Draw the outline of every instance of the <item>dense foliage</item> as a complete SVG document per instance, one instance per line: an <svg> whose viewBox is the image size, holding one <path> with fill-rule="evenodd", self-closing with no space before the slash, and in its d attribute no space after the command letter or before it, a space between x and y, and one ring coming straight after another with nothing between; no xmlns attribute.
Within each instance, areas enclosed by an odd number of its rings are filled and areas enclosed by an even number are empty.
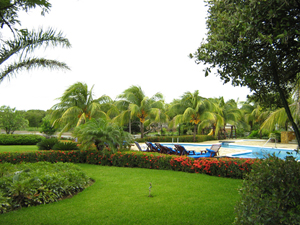
<svg viewBox="0 0 300 225"><path fill-rule="evenodd" d="M78 142L81 143L81 149L88 149L92 146L96 146L97 150L103 150L107 147L113 151L118 147L123 145L125 143L132 143L132 136L127 132L123 131L122 127L121 127L114 123L109 122L107 119L103 119L99 118L100 119L92 119L81 125L75 128L73 132L73 136L78 138Z"/></svg>
<svg viewBox="0 0 300 225"><path fill-rule="evenodd" d="M60 150L64 151L73 150L79 150L79 148L76 143L72 142L63 142L59 141L59 142L55 144L52 148L52 150Z"/></svg>
<svg viewBox="0 0 300 225"><path fill-rule="evenodd" d="M293 158L287 158L285 161L275 157L270 157L260 162L260 164L254 164L252 168L252 172L247 176L240 191L241 198L236 207L237 216L236 217L235 224L299 224L300 220L300 209L299 205L300 199L300 164Z"/></svg>
<svg viewBox="0 0 300 225"><path fill-rule="evenodd" d="M39 135L27 134L0 134L0 145L34 145L44 139L44 137Z"/></svg>
<svg viewBox="0 0 300 225"><path fill-rule="evenodd" d="M51 150L55 144L56 144L60 141L57 138L53 137L51 138L46 138L37 143L38 149L41 150Z"/></svg>
<svg viewBox="0 0 300 225"><path fill-rule="evenodd" d="M6 130L4 131L8 134L13 134L16 130L25 128L27 127L29 123L27 119L25 119L25 117L23 113L19 111L16 111L16 108L11 108L8 106L3 105L3 106L0 107L0 128Z"/></svg>
<svg viewBox="0 0 300 225"><path fill-rule="evenodd" d="M253 94L260 103L270 106L270 103L284 107L296 135L298 143L300 144L300 136L298 128L295 124L288 105L287 99L291 94L297 79L297 74L300 70L300 62L298 58L300 42L299 35L300 24L299 21L300 11L299 2L295 0L270 0L266 1L256 0L233 0L223 1L207 0L209 13L207 21L208 34L206 40L191 57L195 57L197 63L210 64L206 70L206 76L212 69L216 68L221 79L226 83L231 81L234 86L245 86L249 87Z"/></svg>
<svg viewBox="0 0 300 225"><path fill-rule="evenodd" d="M246 159L228 158L230 159L222 158L219 159L215 158L209 158L195 159L184 156L174 156L135 152L131 153L127 153L119 151L113 154L110 150L105 152L92 150L82 151L55 151L51 151L16 153L0 153L0 163L6 162L13 163L46 161L51 163L60 162L86 163L91 164L112 166L125 167L135 167L153 169L184 171L194 173L202 173L215 176L235 178L242 179L245 175L251 171L252 164L261 160L255 159Z"/></svg>
<svg viewBox="0 0 300 225"><path fill-rule="evenodd" d="M73 164L65 163L59 163L53 164L46 162L33 163L35 164L25 163L15 165L8 163L0 163L0 213L3 213L20 208L42 204L45 204L57 201L64 197L71 195L82 190L89 184L90 180L81 170L81 169Z"/></svg>
<svg viewBox="0 0 300 225"><path fill-rule="evenodd" d="M145 141L152 142L194 142L194 136L192 135L183 135L181 136L148 136L143 138L139 138L135 139L135 141L140 142L147 142ZM197 142L201 142L215 140L217 139L213 136L207 135L196 135L195 137L195 141Z"/></svg>

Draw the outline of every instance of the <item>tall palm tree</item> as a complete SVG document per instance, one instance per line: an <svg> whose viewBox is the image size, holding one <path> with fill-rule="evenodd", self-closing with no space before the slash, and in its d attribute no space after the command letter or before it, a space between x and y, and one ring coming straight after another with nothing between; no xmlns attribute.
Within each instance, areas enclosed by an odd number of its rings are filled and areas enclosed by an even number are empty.
<svg viewBox="0 0 300 225"><path fill-rule="evenodd" d="M193 136L194 141L196 141L196 137L197 129L198 127L198 131L201 127L201 122L203 121L214 120L214 114L212 113L213 107L213 106L209 100L199 96L199 92L197 89L194 93L188 92L184 93L184 95L182 96L180 101L172 105L170 109L171 112L184 112L182 113L177 115L173 118L175 126L181 123L187 122L192 123L194 127Z"/></svg>
<svg viewBox="0 0 300 225"><path fill-rule="evenodd" d="M28 30L20 30L12 40L1 40L2 44L0 50L0 82L2 82L4 78L9 78L22 70L28 70L36 68L63 69L70 69L65 63L54 60L45 59L45 58L30 57L29 54L33 52L38 48L42 47L46 48L59 46L68 48L72 46L71 45L61 32L57 33L53 29L49 29L46 31L40 30L36 32L34 31L29 32Z"/></svg>
<svg viewBox="0 0 300 225"><path fill-rule="evenodd" d="M145 122L148 122L150 114L155 114L159 113L159 109L163 107L163 97L161 93L156 93L153 97L149 98L145 96L144 92L142 91L141 87L137 86L132 86L127 89L121 94L117 97L120 99L116 104L123 108L123 112L119 116L114 119L120 122L121 125L131 121L132 117L134 116L138 117L140 121L140 125L141 137L142 139L144 136L144 126Z"/></svg>
<svg viewBox="0 0 300 225"><path fill-rule="evenodd" d="M260 129L263 130L263 129L270 130L274 130L276 125L283 127L287 130L290 123L290 121L288 117L284 108L280 108L270 114L268 118L262 124ZM290 104L289 107L290 109L295 122L298 127L300 126L300 75L298 75L299 80L295 83L295 87L290 99L289 100ZM298 146L299 145L300 147L300 143L297 137Z"/></svg>
<svg viewBox="0 0 300 225"><path fill-rule="evenodd" d="M67 131L71 129L85 123L88 119L95 118L108 118L108 117L101 107L112 101L108 96L104 95L97 99L93 99L93 86L89 91L87 84L77 82L69 87L60 98L57 99L61 102L56 104L51 108L53 111L51 117L53 123L57 126L62 127L62 132Z"/></svg>

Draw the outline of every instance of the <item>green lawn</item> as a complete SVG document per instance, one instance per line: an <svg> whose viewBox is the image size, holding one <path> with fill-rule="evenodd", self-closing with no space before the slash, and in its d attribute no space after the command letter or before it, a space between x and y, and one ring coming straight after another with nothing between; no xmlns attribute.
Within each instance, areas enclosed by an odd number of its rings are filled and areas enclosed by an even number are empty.
<svg viewBox="0 0 300 225"><path fill-rule="evenodd" d="M0 145L0 153L7 152L20 152L37 151L38 149L39 148L35 145Z"/></svg>
<svg viewBox="0 0 300 225"><path fill-rule="evenodd" d="M95 180L95 183L82 192L70 199L50 204L27 208L0 215L0 224L104 224L211 224L215 225L222 224L232 224L234 217L234 206L239 197L237 189L242 184L242 180L214 177L206 175L181 172L132 168L123 168L102 166L83 164L78 164L89 176ZM152 185L151 193L154 197L148 197L150 181Z"/></svg>

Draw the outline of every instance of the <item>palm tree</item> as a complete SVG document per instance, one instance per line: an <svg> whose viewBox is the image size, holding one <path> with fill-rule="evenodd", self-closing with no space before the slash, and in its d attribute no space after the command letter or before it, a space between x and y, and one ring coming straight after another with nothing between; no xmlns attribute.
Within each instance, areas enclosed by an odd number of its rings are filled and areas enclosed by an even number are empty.
<svg viewBox="0 0 300 225"><path fill-rule="evenodd" d="M128 122L131 123L132 116L136 116L139 118L140 122L141 138L145 137L144 136L144 126L145 122L149 122L149 114L158 114L163 105L163 97L161 93L156 93L153 97L149 98L145 96L144 92L142 91L141 87L137 86L132 86L127 89L121 94L117 97L120 99L117 103L118 106L124 110L119 116L115 118L115 121L119 121L121 125L122 125Z"/></svg>
<svg viewBox="0 0 300 225"><path fill-rule="evenodd" d="M268 118L265 120L260 129L273 130L275 130L274 129L276 125L287 128L289 121L287 114L285 112L284 108L280 108L270 114ZM298 80L295 84L295 87L290 99L288 100L290 103L289 107L290 107L291 112L297 126L299 126L300 124L300 74Z"/></svg>
<svg viewBox="0 0 300 225"><path fill-rule="evenodd" d="M61 102L56 104L51 108L53 111L51 117L53 123L57 126L62 127L61 133L69 130L80 125L85 123L88 119L95 118L108 118L107 114L102 110L102 106L112 101L109 96L104 95L97 99L93 99L93 86L89 91L87 84L77 82L69 87L60 98L57 99Z"/></svg>
<svg viewBox="0 0 300 225"><path fill-rule="evenodd" d="M199 97L199 92L198 90L193 93L189 92L184 93L184 94L179 102L173 104L170 109L171 112L179 112L173 119L174 120L174 124L175 126L179 124L184 122L188 122L192 123L194 127L193 136L194 141L196 141L196 137L197 127L199 131L202 128L201 123L203 121L214 120L215 118L214 114L212 112L213 106L210 101L200 96ZM183 112L183 113L180 114L180 112Z"/></svg>
<svg viewBox="0 0 300 225"><path fill-rule="evenodd" d="M43 58L31 57L27 56L31 53L36 49L42 47L54 47L59 46L68 48L72 46L71 45L61 32L57 33L53 29L49 29L45 32L42 30L29 32L26 30L20 30L16 35L14 39L10 40L1 40L2 44L0 50L0 82L2 82L4 78L9 78L24 69L28 70L36 68L63 69L70 69L65 63L55 60L51 60Z"/></svg>
<svg viewBox="0 0 300 225"><path fill-rule="evenodd" d="M215 122L219 125L216 126L222 127L222 129L224 132L224 136L226 139L226 129L225 131L226 124L231 124L231 132L230 137L232 137L233 132L233 128L241 118L242 117L242 113L240 109L238 109L237 104L237 103L235 100L231 99L226 102L225 101L223 97L218 98L220 99L214 99L215 103L216 107L217 105L217 110L214 112L220 117L216 117L216 118L220 118ZM219 124L222 123L224 124Z"/></svg>
<svg viewBox="0 0 300 225"><path fill-rule="evenodd" d="M108 122L110 121L106 119L101 118L97 119L91 119L86 123L79 126L74 129L73 134L74 137L78 137L78 141L82 144L80 148L89 149L94 143L98 150L104 150L107 145L113 152L119 146L123 146L124 143L131 143L132 139L131 135L127 132L124 132L123 129L114 123Z"/></svg>

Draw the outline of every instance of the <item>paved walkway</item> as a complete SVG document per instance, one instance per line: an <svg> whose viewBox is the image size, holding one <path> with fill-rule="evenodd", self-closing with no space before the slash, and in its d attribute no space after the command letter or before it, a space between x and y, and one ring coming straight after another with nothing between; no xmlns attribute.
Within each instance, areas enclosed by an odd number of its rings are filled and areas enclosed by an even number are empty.
<svg viewBox="0 0 300 225"><path fill-rule="evenodd" d="M271 147L275 148L275 143L267 143L266 144L267 140L255 139L228 139L223 141L228 141L233 142L229 144L231 144L260 147ZM242 153L247 152L246 150L242 150L229 148L223 148L221 147L219 151L219 155L221 156L225 156L230 155L236 153ZM276 148L285 149L295 149L297 148L297 144L293 143L287 144L276 143ZM201 147L186 147L187 150L191 150L200 151L198 152L205 150L205 148ZM209 145L213 144L220 143L219 139L214 141L209 141L198 143L201 144L205 144ZM130 149L134 150L138 150L136 146L135 145ZM143 143L140 143L141 146L147 146ZM195 143L191 143L189 144L193 144Z"/></svg>

